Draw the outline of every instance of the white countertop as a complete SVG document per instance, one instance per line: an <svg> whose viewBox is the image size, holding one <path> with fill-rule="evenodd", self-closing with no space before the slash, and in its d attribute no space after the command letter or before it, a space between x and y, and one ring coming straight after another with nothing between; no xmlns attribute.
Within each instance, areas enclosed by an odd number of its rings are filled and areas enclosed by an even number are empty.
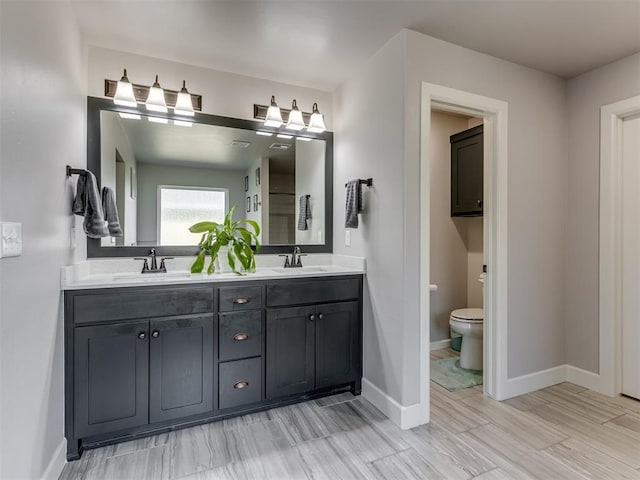
<svg viewBox="0 0 640 480"><path fill-rule="evenodd" d="M140 274L142 262L127 258L103 259L93 259L62 268L61 277L61 290L70 290L175 284L207 283L315 277L361 274L365 274L365 258L326 254L311 254L302 258L304 266L300 268L282 268L283 259L275 255L256 255L257 268L255 273L240 276L234 273L190 274L190 267L195 257L178 257L166 261L168 273Z"/></svg>

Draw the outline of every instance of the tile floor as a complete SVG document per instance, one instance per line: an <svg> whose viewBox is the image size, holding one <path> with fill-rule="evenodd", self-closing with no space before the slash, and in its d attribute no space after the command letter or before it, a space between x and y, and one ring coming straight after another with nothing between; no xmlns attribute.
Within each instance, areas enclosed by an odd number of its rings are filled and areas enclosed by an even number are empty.
<svg viewBox="0 0 640 480"><path fill-rule="evenodd" d="M640 479L640 402L624 397L610 398L571 384L565 383L503 402L497 402L483 396L481 386L450 393L432 382L431 424L406 431L400 430L365 400L347 393L139 440L84 452L81 460L66 465L60 479L172 479L206 480L221 479L320 479L337 480L360 479L463 479L493 480L524 479ZM433 358L452 355L452 350L434 352Z"/></svg>

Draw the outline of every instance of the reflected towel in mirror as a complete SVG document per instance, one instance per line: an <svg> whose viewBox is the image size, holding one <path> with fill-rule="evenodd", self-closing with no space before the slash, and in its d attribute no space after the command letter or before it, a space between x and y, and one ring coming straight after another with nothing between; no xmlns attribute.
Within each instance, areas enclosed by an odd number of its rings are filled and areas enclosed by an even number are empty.
<svg viewBox="0 0 640 480"><path fill-rule="evenodd" d="M299 216L297 228L299 230L308 230L308 222L311 218L310 195L302 195L299 200Z"/></svg>
<svg viewBox="0 0 640 480"><path fill-rule="evenodd" d="M104 218L106 221L109 235L113 237L121 237L124 235L120 225L115 202L115 196L113 190L108 187L103 187L102 192L102 206L104 213Z"/></svg>

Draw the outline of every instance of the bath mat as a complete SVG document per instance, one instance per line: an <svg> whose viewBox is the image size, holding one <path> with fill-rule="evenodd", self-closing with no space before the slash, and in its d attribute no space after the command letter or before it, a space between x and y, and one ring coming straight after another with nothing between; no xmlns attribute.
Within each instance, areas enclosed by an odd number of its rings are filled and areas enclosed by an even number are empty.
<svg viewBox="0 0 640 480"><path fill-rule="evenodd" d="M483 384L483 378L482 371L466 370L459 367L459 357L449 357L451 358L440 359L431 361L430 375L430 379L443 387L449 391L454 391L472 387Z"/></svg>

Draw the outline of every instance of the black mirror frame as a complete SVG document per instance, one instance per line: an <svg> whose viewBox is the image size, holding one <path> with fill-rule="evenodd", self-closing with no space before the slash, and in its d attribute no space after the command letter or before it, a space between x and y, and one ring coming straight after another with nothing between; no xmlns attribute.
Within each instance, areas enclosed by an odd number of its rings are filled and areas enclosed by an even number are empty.
<svg viewBox="0 0 640 480"><path fill-rule="evenodd" d="M171 113L165 114L158 114L151 112L142 112L136 108L132 108L115 105L111 99L92 97L88 96L87 101L87 169L93 173L100 183L101 175L101 149L100 112L104 110L108 111L138 114L173 119L185 120L184 117L175 116ZM300 245L305 253L333 253L333 132L326 131L322 133L311 133L305 132L304 137L325 140L325 243L321 245ZM194 118L188 120L197 123L256 131L266 131L274 133L292 134L283 128L266 127L256 121L239 119L206 114L196 112ZM100 239L87 238L87 258L116 257L127 257L144 256L148 254L151 247L134 246L104 247L100 245ZM199 246L158 246L154 247L158 255L165 256L195 256L199 251ZM260 250L259 254L268 254L289 253L294 245L264 245Z"/></svg>

